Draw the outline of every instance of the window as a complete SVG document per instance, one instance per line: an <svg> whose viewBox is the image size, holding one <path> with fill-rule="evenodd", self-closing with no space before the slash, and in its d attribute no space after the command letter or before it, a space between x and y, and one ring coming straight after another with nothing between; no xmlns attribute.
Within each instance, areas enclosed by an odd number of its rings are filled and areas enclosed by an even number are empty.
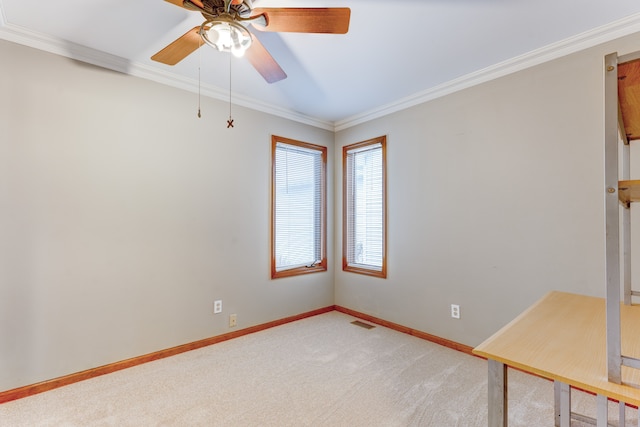
<svg viewBox="0 0 640 427"><path fill-rule="evenodd" d="M386 274L386 136L377 138L343 147L343 270L385 278Z"/></svg>
<svg viewBox="0 0 640 427"><path fill-rule="evenodd" d="M326 249L326 173L327 151L326 147L292 140L272 135L272 224L271 277L276 278L327 270Z"/></svg>

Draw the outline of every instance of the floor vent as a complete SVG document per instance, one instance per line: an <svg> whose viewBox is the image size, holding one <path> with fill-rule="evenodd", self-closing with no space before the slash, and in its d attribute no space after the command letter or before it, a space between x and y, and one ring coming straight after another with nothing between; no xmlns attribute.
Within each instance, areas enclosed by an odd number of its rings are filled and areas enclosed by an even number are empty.
<svg viewBox="0 0 640 427"><path fill-rule="evenodd" d="M362 327L366 329L370 329L375 328L375 326L357 320L350 323L354 324L354 325Z"/></svg>

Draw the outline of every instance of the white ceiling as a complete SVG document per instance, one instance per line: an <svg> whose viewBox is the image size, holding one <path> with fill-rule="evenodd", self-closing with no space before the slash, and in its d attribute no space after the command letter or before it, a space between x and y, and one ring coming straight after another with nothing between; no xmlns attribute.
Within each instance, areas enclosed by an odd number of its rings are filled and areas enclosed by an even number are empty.
<svg viewBox="0 0 640 427"><path fill-rule="evenodd" d="M254 0L254 7L351 7L350 29L347 35L272 33L254 31L288 75L288 79L272 84L267 84L245 59L236 59L205 46L174 67L150 61L150 56L203 20L202 16L161 0L51 0L34 3L21 0L0 0L0 38L16 42L193 91L198 91L198 66L201 70L202 91L206 95L229 100L229 69L231 65L233 99L237 103L330 129L343 127L485 80L623 35L640 31L640 0L276 0Z"/></svg>

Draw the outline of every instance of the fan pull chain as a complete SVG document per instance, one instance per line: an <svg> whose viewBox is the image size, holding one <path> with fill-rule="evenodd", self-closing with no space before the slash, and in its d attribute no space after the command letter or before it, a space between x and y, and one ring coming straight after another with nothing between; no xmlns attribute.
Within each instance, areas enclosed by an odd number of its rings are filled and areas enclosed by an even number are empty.
<svg viewBox="0 0 640 427"><path fill-rule="evenodd" d="M202 45L202 41L200 38L199 42L198 51L199 62L198 67L198 112L197 114L198 118L201 118L201 55L202 57L201 49L199 49Z"/></svg>
<svg viewBox="0 0 640 427"><path fill-rule="evenodd" d="M231 112L232 98L231 100L232 89L231 85L232 79L232 74L231 63L232 61L231 54L228 54L229 58L229 118L227 121L227 128L233 128L234 126L232 117Z"/></svg>

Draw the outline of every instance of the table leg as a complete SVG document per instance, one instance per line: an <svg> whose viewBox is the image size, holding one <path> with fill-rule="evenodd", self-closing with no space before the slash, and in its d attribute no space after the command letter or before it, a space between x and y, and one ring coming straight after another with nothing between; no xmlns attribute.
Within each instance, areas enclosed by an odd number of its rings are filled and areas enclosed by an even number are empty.
<svg viewBox="0 0 640 427"><path fill-rule="evenodd" d="M488 362L488 427L508 427L508 414L507 407L508 403L507 392L507 366L500 362L489 359Z"/></svg>
<svg viewBox="0 0 640 427"><path fill-rule="evenodd" d="M571 423L571 390L568 384L555 380L554 383L554 398L555 420L555 427L570 427Z"/></svg>
<svg viewBox="0 0 640 427"><path fill-rule="evenodd" d="M625 410L626 404L620 400L619 405L619 418L618 425L622 427L622 426L626 426L626 415Z"/></svg>
<svg viewBox="0 0 640 427"><path fill-rule="evenodd" d="M608 427L608 399L606 395L597 394L597 420L596 427Z"/></svg>
<svg viewBox="0 0 640 427"><path fill-rule="evenodd" d="M554 412L555 418L554 427L561 427L561 384L558 380L554 380Z"/></svg>

